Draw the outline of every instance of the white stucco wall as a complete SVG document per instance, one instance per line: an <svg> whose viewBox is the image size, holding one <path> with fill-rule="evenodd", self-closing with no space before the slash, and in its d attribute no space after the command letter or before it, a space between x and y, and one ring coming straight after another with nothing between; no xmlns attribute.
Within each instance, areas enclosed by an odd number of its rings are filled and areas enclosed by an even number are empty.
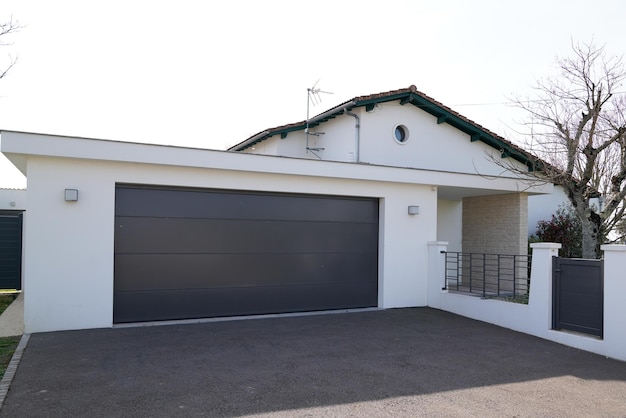
<svg viewBox="0 0 626 418"><path fill-rule="evenodd" d="M461 200L451 200L439 199L437 209L438 213L437 224L437 237L438 241L448 242L448 251L455 252L462 252L462 226L463 208Z"/></svg>
<svg viewBox="0 0 626 418"><path fill-rule="evenodd" d="M0 210L24 210L26 206L26 190L20 189L4 189L0 188Z"/></svg>

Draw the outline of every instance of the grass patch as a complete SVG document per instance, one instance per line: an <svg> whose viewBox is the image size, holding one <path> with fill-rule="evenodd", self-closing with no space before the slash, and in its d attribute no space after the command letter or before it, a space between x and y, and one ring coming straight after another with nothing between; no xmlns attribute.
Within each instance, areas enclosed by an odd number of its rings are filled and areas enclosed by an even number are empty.
<svg viewBox="0 0 626 418"><path fill-rule="evenodd" d="M20 336L15 336L11 337L0 337L0 379L3 377L7 367L12 357L21 338Z"/></svg>

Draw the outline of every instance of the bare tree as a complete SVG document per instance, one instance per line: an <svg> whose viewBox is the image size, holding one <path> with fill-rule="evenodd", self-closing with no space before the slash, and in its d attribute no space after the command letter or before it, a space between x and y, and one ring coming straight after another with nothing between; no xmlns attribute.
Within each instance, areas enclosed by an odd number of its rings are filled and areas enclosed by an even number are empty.
<svg viewBox="0 0 626 418"><path fill-rule="evenodd" d="M19 23L19 22L10 17L8 21L0 23L0 46L5 46L12 45L12 43L7 41L7 37L23 28ZM9 54L8 57L8 64L4 69L0 69L0 79L6 76L9 70L16 64L17 60L17 56L13 56Z"/></svg>
<svg viewBox="0 0 626 418"><path fill-rule="evenodd" d="M603 46L598 48L593 42L589 44L572 44L573 54L567 58L557 58L559 72L558 76L539 81L535 87L535 95L524 100L518 98L515 105L526 111L529 116L527 124L530 130L526 145L531 152L538 157L536 170L530 173L536 177L562 186L582 225L582 251L585 258L598 257L600 244L609 240L609 232L615 230L625 215L626 177L626 94L621 88L626 75L621 57L608 57Z"/></svg>

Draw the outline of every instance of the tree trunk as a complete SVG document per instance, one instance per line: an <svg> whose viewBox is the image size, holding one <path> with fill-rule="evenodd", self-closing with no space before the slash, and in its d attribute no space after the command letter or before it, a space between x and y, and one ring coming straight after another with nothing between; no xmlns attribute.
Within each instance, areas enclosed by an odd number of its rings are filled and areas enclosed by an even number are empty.
<svg viewBox="0 0 626 418"><path fill-rule="evenodd" d="M582 231L582 257L586 259L595 259L599 258L598 250L600 245L600 235L599 233L600 227L597 221L600 218L596 214L589 211L586 215L581 217Z"/></svg>

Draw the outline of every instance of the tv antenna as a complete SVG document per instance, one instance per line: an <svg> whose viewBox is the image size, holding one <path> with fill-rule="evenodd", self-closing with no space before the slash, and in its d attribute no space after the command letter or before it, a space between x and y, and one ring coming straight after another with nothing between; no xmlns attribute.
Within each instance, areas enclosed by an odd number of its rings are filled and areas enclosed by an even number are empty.
<svg viewBox="0 0 626 418"><path fill-rule="evenodd" d="M323 135L325 132L310 132L309 128L310 122L310 105L316 106L322 102L320 94L332 94L334 93L321 90L321 88L317 87L320 79L318 79L313 86L307 89L307 107L306 126L305 130L306 140L306 150L307 154L309 151L315 155L318 159L322 158L316 153L325 149L323 148L313 148L309 147L309 135L318 136Z"/></svg>

